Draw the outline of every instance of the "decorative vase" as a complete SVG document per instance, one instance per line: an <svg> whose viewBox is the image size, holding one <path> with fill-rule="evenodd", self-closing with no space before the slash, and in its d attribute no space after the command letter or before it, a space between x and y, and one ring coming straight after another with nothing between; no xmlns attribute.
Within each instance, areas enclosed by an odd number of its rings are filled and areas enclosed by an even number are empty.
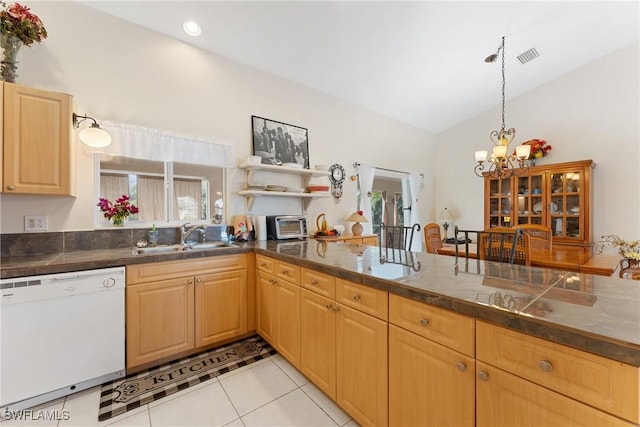
<svg viewBox="0 0 640 427"><path fill-rule="evenodd" d="M529 165L531 166L535 166L536 164L536 159L535 157L530 159L529 160Z"/></svg>
<svg viewBox="0 0 640 427"><path fill-rule="evenodd" d="M15 83L17 75L17 57L21 47L22 47L23 43L19 38L12 36L0 35L0 46L3 50L3 56L0 65L0 78L6 82Z"/></svg>
<svg viewBox="0 0 640 427"><path fill-rule="evenodd" d="M358 236L362 235L363 230L363 226L359 223L361 222L357 222L353 224L352 229L352 233L354 236Z"/></svg>
<svg viewBox="0 0 640 427"><path fill-rule="evenodd" d="M636 280L640 280L640 260L625 258L620 261L620 268L619 277L622 278ZM628 263L626 267L624 266L625 262Z"/></svg>
<svg viewBox="0 0 640 427"><path fill-rule="evenodd" d="M123 227L124 225L124 218L118 217L114 217L113 220L113 226L116 227Z"/></svg>

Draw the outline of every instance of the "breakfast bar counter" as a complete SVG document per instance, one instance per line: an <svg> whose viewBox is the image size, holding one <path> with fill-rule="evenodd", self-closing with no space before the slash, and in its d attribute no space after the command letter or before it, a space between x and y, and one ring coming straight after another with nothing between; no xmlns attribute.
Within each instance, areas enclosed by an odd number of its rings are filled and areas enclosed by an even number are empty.
<svg viewBox="0 0 640 427"><path fill-rule="evenodd" d="M130 249L99 250L32 256L2 258L0 271L2 278L7 278L100 268L115 266L253 252L383 290L394 294L440 307L542 338L636 366L640 366L640 285L635 281L574 272L487 262L458 260L457 266L453 257L393 250L363 245L351 245L339 243L327 245L319 241L308 240L289 242L262 241L239 244L232 247L209 250L150 255L133 255Z"/></svg>

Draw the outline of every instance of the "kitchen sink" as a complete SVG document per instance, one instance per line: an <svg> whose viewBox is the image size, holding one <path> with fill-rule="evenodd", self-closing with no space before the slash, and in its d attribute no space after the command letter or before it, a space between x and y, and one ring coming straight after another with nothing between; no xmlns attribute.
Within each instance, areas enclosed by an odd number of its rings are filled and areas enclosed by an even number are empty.
<svg viewBox="0 0 640 427"><path fill-rule="evenodd" d="M133 255L152 254L186 251L201 250L205 250L219 248L234 247L233 243L217 242L211 242L207 243L182 244L166 245L151 247L133 248Z"/></svg>

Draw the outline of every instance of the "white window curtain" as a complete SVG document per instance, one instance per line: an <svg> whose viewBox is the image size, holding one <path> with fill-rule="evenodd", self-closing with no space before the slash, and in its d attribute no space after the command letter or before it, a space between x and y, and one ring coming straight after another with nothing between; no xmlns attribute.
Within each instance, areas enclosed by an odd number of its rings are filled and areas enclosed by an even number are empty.
<svg viewBox="0 0 640 427"><path fill-rule="evenodd" d="M138 176L137 183L138 192L137 197L138 206L139 210L138 219L143 222L149 222L156 221L161 218L166 218L164 210L165 202L164 177L144 176Z"/></svg>
<svg viewBox="0 0 640 427"><path fill-rule="evenodd" d="M406 176L406 180L409 188L409 198L404 198L406 204L410 199L410 211L404 210L405 226L412 226L415 224L422 224L420 217L419 210L418 197L421 181L421 176L417 173L412 173ZM411 243L411 250L414 252L422 252L422 232L418 232L413 234L413 239Z"/></svg>
<svg viewBox="0 0 640 427"><path fill-rule="evenodd" d="M183 221L194 221L202 218L201 210L202 190L202 184L200 180L176 179L174 181L174 215L179 219Z"/></svg>
<svg viewBox="0 0 640 427"><path fill-rule="evenodd" d="M373 234L373 227L372 223L373 219L372 212L372 205L371 201L373 184L375 173L375 168L364 164L360 164L358 172L360 182L361 200L361 204L360 208L363 212L363 216L369 221L366 223L362 223L363 227L363 234Z"/></svg>
<svg viewBox="0 0 640 427"><path fill-rule="evenodd" d="M100 178L100 197L105 198L115 204L115 200L123 195L129 196L129 190L128 177L127 175L113 174L103 174Z"/></svg>
<svg viewBox="0 0 640 427"><path fill-rule="evenodd" d="M235 163L235 144L225 141L208 139L194 136L177 134L162 130L99 120L100 125L112 136L112 144L102 150L102 152L116 156L161 161L170 161L221 167L233 167Z"/></svg>

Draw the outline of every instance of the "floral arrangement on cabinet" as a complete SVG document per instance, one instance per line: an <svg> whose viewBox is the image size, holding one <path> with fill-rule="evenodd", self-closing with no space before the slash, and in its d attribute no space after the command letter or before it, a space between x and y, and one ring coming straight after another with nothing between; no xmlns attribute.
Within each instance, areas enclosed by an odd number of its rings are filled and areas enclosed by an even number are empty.
<svg viewBox="0 0 640 427"><path fill-rule="evenodd" d="M538 159L543 157L547 155L552 150L552 146L548 144L545 140L536 139L532 139L524 142L522 145L530 145L531 147L530 154L528 158L529 160Z"/></svg>
<svg viewBox="0 0 640 427"><path fill-rule="evenodd" d="M605 247L613 247L617 248L619 254L626 259L640 261L640 240L632 241L626 241L615 235L604 235L601 241L597 242L594 247L594 252L601 254Z"/></svg>
<svg viewBox="0 0 640 427"><path fill-rule="evenodd" d="M0 46L2 49L2 60L0 64L0 76L4 81L14 83L17 76L17 55L23 45L28 46L34 43L39 43L48 36L47 32L40 18L36 15L30 12L30 8L17 3L8 6L4 1L0 0L0 5L2 8L0 11Z"/></svg>
<svg viewBox="0 0 640 427"><path fill-rule="evenodd" d="M21 41L26 47L35 42L38 43L47 38L47 32L40 18L36 15L30 12L30 8L17 3L15 3L8 7L4 1L0 1L0 5L4 8L0 12L0 34L5 37L15 37Z"/></svg>
<svg viewBox="0 0 640 427"><path fill-rule="evenodd" d="M120 226L124 225L124 221L129 215L138 213L139 211L138 207L131 203L128 195L123 194L123 195L116 199L115 203L110 202L107 198L99 198L98 206L106 219L113 220L114 226Z"/></svg>

